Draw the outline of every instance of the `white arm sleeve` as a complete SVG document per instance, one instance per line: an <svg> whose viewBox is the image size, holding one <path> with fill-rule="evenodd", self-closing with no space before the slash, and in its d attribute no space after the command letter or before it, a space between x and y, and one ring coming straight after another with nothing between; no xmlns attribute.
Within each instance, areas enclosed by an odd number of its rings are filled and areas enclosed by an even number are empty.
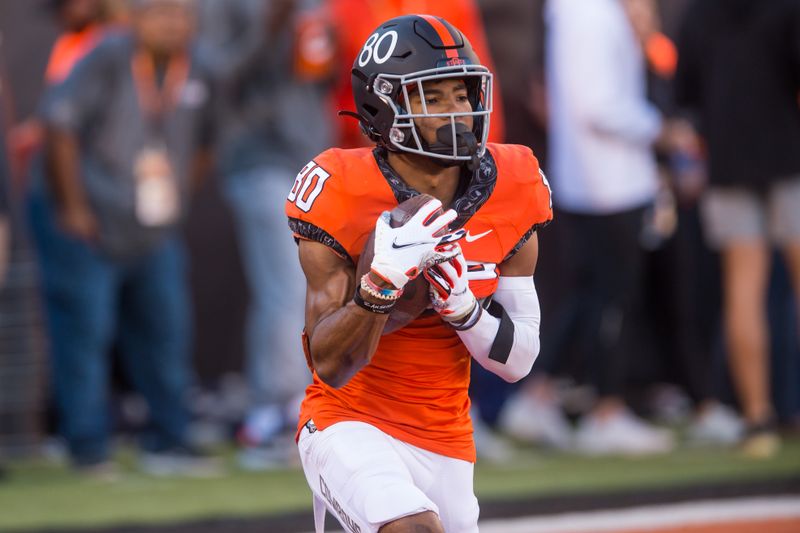
<svg viewBox="0 0 800 533"><path fill-rule="evenodd" d="M508 315L504 318L499 318L484 310L480 318L474 326L467 330L456 332L472 356L481 366L509 382L515 382L528 375L540 350L539 330L541 314L538 298L532 277L500 277L493 299Z"/></svg>

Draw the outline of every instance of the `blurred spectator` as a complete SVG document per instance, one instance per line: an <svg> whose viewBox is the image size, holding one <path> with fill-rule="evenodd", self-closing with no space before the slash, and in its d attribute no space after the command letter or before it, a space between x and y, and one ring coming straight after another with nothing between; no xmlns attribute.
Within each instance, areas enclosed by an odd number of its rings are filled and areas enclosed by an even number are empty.
<svg viewBox="0 0 800 533"><path fill-rule="evenodd" d="M597 0L589 3L578 0L549 0L546 5L547 38L546 67L550 125L550 171L563 239L565 262L573 272L572 294L566 295L550 326L550 341L543 340L543 354L550 359L563 352L568 341L576 343L581 359L590 363L600 400L580 421L573 443L578 450L590 454L620 453L641 454L669 451L673 444L672 435L637 418L624 403L624 385L635 350L631 342L632 307L640 296L644 253L640 243L645 221L655 201L658 183L652 145L673 138L673 126L663 122L658 111L647 99L642 43L657 29L657 18L651 1ZM552 445L563 446L569 441L566 422L553 404L553 397L545 378L540 376L538 384L543 393L527 392L528 399L537 398L552 422L543 432ZM545 372L553 363L546 360L538 363Z"/></svg>
<svg viewBox="0 0 800 533"><path fill-rule="evenodd" d="M6 150L6 142L4 114L0 108L0 291L2 291L7 275L10 257L11 239L9 210L8 191L10 180L10 169L8 165ZM2 96L3 86L0 80L0 99Z"/></svg>
<svg viewBox="0 0 800 533"><path fill-rule="evenodd" d="M501 98L504 117L504 142L527 145L531 148L542 166L546 152L545 148L546 124L546 105L544 97L544 23L542 15L543 0L529 0L525 2L514 0L478 0L486 32L486 36L495 68L494 73L502 83L502 94L496 94Z"/></svg>
<svg viewBox="0 0 800 533"><path fill-rule="evenodd" d="M8 186L10 182L10 169L7 158L6 127L6 119L4 111L6 83L5 73L3 68L4 64L2 55L3 51L2 34L0 34L0 295L4 288L9 265L11 250L11 238L8 193ZM2 450L0 450L0 480L4 479L5 473Z"/></svg>
<svg viewBox="0 0 800 533"><path fill-rule="evenodd" d="M529 146L539 161L540 167L545 167L546 112L544 114L543 41L542 0L519 2L515 0L479 1L495 66L494 79L501 80L505 133L505 142ZM473 421L482 419L490 426L496 426L499 414L509 395L518 388L518 384L508 384L490 372L486 372L478 365L474 365L470 383L470 396L481 417L473 416ZM502 445L494 447L500 452L491 457L482 452L482 459L501 459L510 458L510 449L504 454ZM546 258L540 256L537 266L537 280L542 272L542 265L556 260L548 253ZM541 301L544 297L542 293L553 289L551 284L545 287L537 288ZM548 231L539 235L540 244L553 237ZM487 440L476 434L476 440L481 454L481 443Z"/></svg>
<svg viewBox="0 0 800 533"><path fill-rule="evenodd" d="M252 406L238 435L243 448L239 461L246 468L261 468L285 462L296 451L292 440L282 438L281 431L296 423L302 391L310 381L300 338L304 323L303 300L305 284L293 240L287 232L283 205L286 194L301 167L331 142L325 97L332 73L335 50L332 35L316 0L235 0L223 2L209 0L202 3L200 44L201 53L221 88L223 113L219 168L224 177L223 188L237 223L237 235L250 291L250 304L245 334L246 368Z"/></svg>
<svg viewBox="0 0 800 533"><path fill-rule="evenodd" d="M104 21L108 26L125 27L130 24L130 4L131 0L101 0L103 7L103 17Z"/></svg>
<svg viewBox="0 0 800 533"><path fill-rule="evenodd" d="M480 12L475 0L325 0L335 28L339 53L338 70L333 95L333 112L353 109L351 78L352 61L360 51L370 32L382 22L396 16L418 13L444 17L468 36L473 48L484 65L495 72ZM357 120L337 120L338 136L333 145L344 148L370 145L368 139L361 134ZM500 86L502 82L494 79L494 87L492 120L489 141L494 142L504 142L504 125Z"/></svg>
<svg viewBox="0 0 800 533"><path fill-rule="evenodd" d="M678 422L684 416L691 416L685 435L691 445L732 445L740 439L743 424L734 411L719 400L727 372L715 342L719 313L716 287L718 276L715 258L703 240L699 222L698 203L707 179L699 140L688 130L694 141L678 150L657 152L661 182L654 213L646 227L643 244L647 250L645 265L645 293L637 311L642 320L643 354L637 360L639 382L649 386L652 413L665 421ZM674 102L673 80L677 63L677 51L673 41L668 35L645 29L654 25L644 13L641 38L647 61L649 98L665 116L680 116ZM663 26L677 33L676 27L685 10L684 2L661 3ZM676 382L683 390L662 386L665 381ZM689 403L683 402L683 391L688 395ZM645 356L649 353L656 355L655 361Z"/></svg>
<svg viewBox="0 0 800 533"><path fill-rule="evenodd" d="M101 24L101 2L97 0L54 0L52 3L64 32L54 44L45 73L45 81L49 84L57 84L64 81L76 63L92 50L101 39L103 35L103 28Z"/></svg>
<svg viewBox="0 0 800 533"><path fill-rule="evenodd" d="M101 40L105 32L103 22L103 5L101 0L49 0L48 5L53 11L62 30L51 51L45 73L45 85L52 86L63 82L78 61L91 51ZM32 155L40 148L44 133L42 125L38 118L34 116L12 127L9 137L9 143L14 167L19 175L26 175L28 164Z"/></svg>
<svg viewBox="0 0 800 533"><path fill-rule="evenodd" d="M185 445L188 416L184 402L191 375L188 344L190 331L185 261L179 226L186 212L191 186L210 143L210 89L189 48L194 24L192 0L136 0L132 2L132 31L109 37L79 62L62 84L51 86L43 98L42 112L47 131L48 170L31 185L30 219L39 254L50 339L54 388L60 431L67 443L74 466L87 474L105 476L114 472L109 457L108 387L111 345L117 341L127 375L148 402L150 427L143 433L141 467L152 474L197 473L211 466Z"/></svg>
<svg viewBox="0 0 800 533"><path fill-rule="evenodd" d="M7 129L9 122L6 108L10 101L10 97L7 93L8 89L5 64L3 36L0 32L0 291L3 290L8 272L11 255L11 236L9 200L11 177L11 168L9 164L7 150Z"/></svg>
<svg viewBox="0 0 800 533"><path fill-rule="evenodd" d="M676 89L678 102L697 113L701 132L707 144L710 186L703 201L704 226L709 243L721 251L724 326L731 369L748 430L743 446L744 452L756 457L773 455L779 446L769 383L769 346L766 305L772 243L783 250L795 289L796 301L800 301L800 127L798 100L800 61L800 2L793 0L704 0L691 4L681 29Z"/></svg>

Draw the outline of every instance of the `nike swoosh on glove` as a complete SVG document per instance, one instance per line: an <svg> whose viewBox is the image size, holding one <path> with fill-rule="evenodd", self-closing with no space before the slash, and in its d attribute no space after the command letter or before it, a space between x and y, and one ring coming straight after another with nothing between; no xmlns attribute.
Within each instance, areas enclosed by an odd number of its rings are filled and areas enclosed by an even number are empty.
<svg viewBox="0 0 800 533"><path fill-rule="evenodd" d="M458 255L448 261L426 269L424 274L429 283L431 299L433 306L443 319L449 322L459 321L467 316L473 311L477 301L469 286L467 271L467 263L457 243L458 249Z"/></svg>
<svg viewBox="0 0 800 533"><path fill-rule="evenodd" d="M439 199L432 199L421 207L412 217L401 226L393 229L390 224L391 215L388 211L383 212L376 222L373 260L371 264L371 271L384 280L390 283L397 289L402 289L408 281L415 278L423 271L432 266L449 260L459 253L460 249L455 242L465 234L464 229L448 234L448 226L458 215L452 208L437 216L433 216L443 207Z"/></svg>

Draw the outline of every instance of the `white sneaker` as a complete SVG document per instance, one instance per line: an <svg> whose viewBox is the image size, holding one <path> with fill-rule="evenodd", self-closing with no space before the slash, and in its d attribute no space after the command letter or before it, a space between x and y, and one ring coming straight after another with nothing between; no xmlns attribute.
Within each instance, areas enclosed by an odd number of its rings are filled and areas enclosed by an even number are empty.
<svg viewBox="0 0 800 533"><path fill-rule="evenodd" d="M532 444L539 444L556 449L565 450L570 448L572 439L572 429L564 413L555 402L548 402L539 400L530 394L522 392L509 398L502 410L498 422L499 428L508 435L516 439Z"/></svg>
<svg viewBox="0 0 800 533"><path fill-rule="evenodd" d="M650 406L651 419L666 425L675 425L684 423L690 418L692 411L692 404L690 399L683 389L674 385L663 384L659 384L651 388Z"/></svg>
<svg viewBox="0 0 800 533"><path fill-rule="evenodd" d="M575 437L575 446L579 452L589 455L626 455L633 456L664 453L671 451L674 446L674 439L672 433L668 430L657 428L632 414L628 409L624 409L619 412L603 420L593 415L586 415L579 424Z"/></svg>
<svg viewBox="0 0 800 533"><path fill-rule="evenodd" d="M695 419L687 429L686 437L689 443L699 445L719 445L728 446L736 444L742 439L744 432L744 423L734 411L728 407L721 404L716 404L704 411L700 417Z"/></svg>
<svg viewBox="0 0 800 533"><path fill-rule="evenodd" d="M247 416L242 427L239 432L238 438L240 442L252 445L258 445L263 443L267 443L277 436L284 429L286 422L282 407L276 404L269 404L253 409Z"/></svg>
<svg viewBox="0 0 800 533"><path fill-rule="evenodd" d="M209 456L191 449L183 447L176 448L159 452L142 452L139 459L139 467L142 472L155 477L174 477L213 478L223 476L224 468L219 458Z"/></svg>
<svg viewBox="0 0 800 533"><path fill-rule="evenodd" d="M496 434L483 422L478 413L473 410L471 414L473 429L473 436L478 457L492 463L507 463L514 457L514 449L506 440Z"/></svg>
<svg viewBox="0 0 800 533"><path fill-rule="evenodd" d="M294 433L286 432L276 436L268 442L263 442L256 446L243 446L237 454L237 463L240 468L247 471L262 471L286 468L300 465L300 459L297 447L294 440Z"/></svg>

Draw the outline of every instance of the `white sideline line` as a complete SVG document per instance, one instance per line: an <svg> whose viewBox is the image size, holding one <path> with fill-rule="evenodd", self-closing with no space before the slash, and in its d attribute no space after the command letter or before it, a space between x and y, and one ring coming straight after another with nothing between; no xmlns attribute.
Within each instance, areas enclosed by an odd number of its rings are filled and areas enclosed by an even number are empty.
<svg viewBox="0 0 800 533"><path fill-rule="evenodd" d="M626 530L719 522L748 521L764 519L789 518L800 517L800 496L776 496L742 499L710 500L677 504L655 505L625 509L559 514L550 516L529 517L489 520L480 523L480 533L547 533L620 532Z"/></svg>
<svg viewBox="0 0 800 533"><path fill-rule="evenodd" d="M800 496L783 496L714 500L706 500L676 504L653 505L613 510L568 513L543 516L486 520L479 523L481 533L596 533L607 532L622 533L626 530L722 522L749 521L767 519L800 518ZM326 519L326 533L342 533L337 521L329 514Z"/></svg>

